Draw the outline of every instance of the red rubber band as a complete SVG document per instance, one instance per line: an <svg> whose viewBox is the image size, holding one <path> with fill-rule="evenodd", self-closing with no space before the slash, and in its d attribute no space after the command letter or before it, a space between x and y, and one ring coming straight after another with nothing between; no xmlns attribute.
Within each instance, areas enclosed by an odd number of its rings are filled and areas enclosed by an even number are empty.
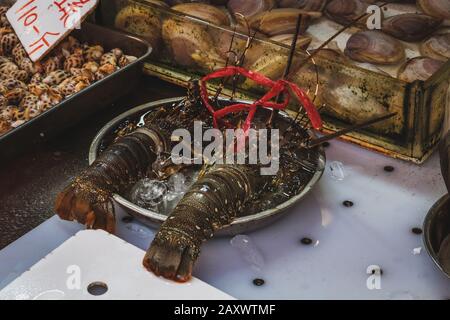
<svg viewBox="0 0 450 320"><path fill-rule="evenodd" d="M282 79L274 81L261 74L247 70L241 67L228 66L205 76L201 79L200 94L203 102L208 110L212 114L214 126L218 129L218 120L224 117L228 114L248 110L248 114L243 126L245 134L250 129L252 121L254 117L258 107L270 108L278 110L284 110L290 102L291 97L289 88L293 91L298 101L302 104L311 123L316 130L322 128L322 120L315 106L304 91L295 84ZM226 107L216 111L210 103L206 84L208 80L233 76L239 74L252 80L258 84L270 88L270 89L264 96L250 104L237 103ZM284 95L284 101L280 103L269 101L280 94Z"/></svg>

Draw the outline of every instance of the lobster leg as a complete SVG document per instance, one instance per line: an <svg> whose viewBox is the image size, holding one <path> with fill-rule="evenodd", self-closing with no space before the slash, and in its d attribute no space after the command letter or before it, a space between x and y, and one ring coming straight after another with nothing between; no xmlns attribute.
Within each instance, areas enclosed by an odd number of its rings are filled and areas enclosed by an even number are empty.
<svg viewBox="0 0 450 320"><path fill-rule="evenodd" d="M93 229L103 229L111 233L115 232L115 220L114 207L111 199L112 193L119 193L125 190L127 186L144 176L148 168L157 158L157 153L165 145L163 140L157 132L148 128L141 128L126 136L121 138L102 153L91 166L87 169L58 195L55 204L55 209L58 215L64 220L77 221Z"/></svg>
<svg viewBox="0 0 450 320"><path fill-rule="evenodd" d="M256 169L250 166L240 165L224 165L216 168L207 173L193 185L160 228L144 258L143 264L149 270L166 278L181 282L188 281L191 277L193 265L199 255L202 242L212 237L216 231L231 223L238 213L242 211L245 203L257 193L257 187L261 182L262 177Z"/></svg>

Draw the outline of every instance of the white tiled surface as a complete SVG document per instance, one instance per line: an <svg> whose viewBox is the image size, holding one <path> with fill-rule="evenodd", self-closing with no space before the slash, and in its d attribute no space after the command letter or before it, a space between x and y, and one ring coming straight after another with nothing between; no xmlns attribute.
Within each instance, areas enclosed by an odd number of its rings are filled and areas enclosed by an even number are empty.
<svg viewBox="0 0 450 320"><path fill-rule="evenodd" d="M273 225L249 235L264 257L265 264L261 272L257 273L247 264L238 251L229 244L229 238L214 239L205 245L193 275L236 298L245 299L450 299L450 281L438 271L424 249L414 256L413 249L423 247L422 237L412 233L411 228L420 227L428 210L446 191L440 173L437 154L423 165L419 166L396 160L334 140L327 150L328 165L324 176L311 194ZM62 221L54 217L0 252L0 289L51 251L81 228L75 224ZM147 249L155 232L135 222L128 224L119 222L118 236L142 249ZM378 265L382 268L381 289L369 290L366 285L367 277L366 270L369 265ZM343 181L337 181L332 178L329 167L332 161L343 162L347 175ZM313 244L309 246L301 245L299 240L304 237L313 238ZM254 286L251 281L257 277L264 278L264 286ZM345 200L354 201L354 207L348 208L341 204ZM392 165L396 170L390 174L382 169L387 165Z"/></svg>
<svg viewBox="0 0 450 320"><path fill-rule="evenodd" d="M11 283L0 292L0 300L34 299L87 299L91 300L98 299L187 299L192 300L203 299L231 299L232 297L195 278L186 283L180 284L158 277L148 272L142 265L142 259L144 251L112 235L100 230L85 230L79 232ZM100 295L91 295L87 289L89 285L98 282L107 285L107 291Z"/></svg>

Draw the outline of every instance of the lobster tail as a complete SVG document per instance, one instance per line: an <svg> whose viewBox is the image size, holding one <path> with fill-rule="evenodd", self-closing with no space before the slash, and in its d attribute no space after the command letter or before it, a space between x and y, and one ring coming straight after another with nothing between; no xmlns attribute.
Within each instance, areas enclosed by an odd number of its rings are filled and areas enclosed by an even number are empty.
<svg viewBox="0 0 450 320"><path fill-rule="evenodd" d="M225 165L216 167L199 179L184 196L172 213L163 224L154 239L143 261L144 266L158 275L177 281L183 282L190 279L193 265L199 255L202 242L212 237L217 230L231 223L237 214L241 213L245 203L256 195L257 186L264 177L259 175L259 171L251 166L240 165Z"/></svg>
<svg viewBox="0 0 450 320"><path fill-rule="evenodd" d="M103 152L96 161L59 194L55 203L55 210L60 217L65 220L74 220L86 225L87 228L100 229L113 233L115 229L115 221L114 208L111 198L112 194L124 191L130 184L134 183L145 175L150 165L155 161L158 153L166 148L166 143L156 131L148 128L141 128L126 136L122 137Z"/></svg>

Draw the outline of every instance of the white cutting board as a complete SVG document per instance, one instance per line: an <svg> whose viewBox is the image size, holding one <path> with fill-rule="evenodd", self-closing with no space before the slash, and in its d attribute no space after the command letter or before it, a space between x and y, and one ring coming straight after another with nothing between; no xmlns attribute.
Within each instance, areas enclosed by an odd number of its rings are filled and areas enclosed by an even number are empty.
<svg viewBox="0 0 450 320"><path fill-rule="evenodd" d="M2 290L0 294L0 299L110 299L206 299L210 300L219 299L233 299L231 296L195 278L183 285L160 278L149 272L142 265L142 259L146 252L114 236L103 231L80 231ZM89 293L87 289L90 284L97 282L106 284L108 290L102 295L96 296Z"/></svg>

